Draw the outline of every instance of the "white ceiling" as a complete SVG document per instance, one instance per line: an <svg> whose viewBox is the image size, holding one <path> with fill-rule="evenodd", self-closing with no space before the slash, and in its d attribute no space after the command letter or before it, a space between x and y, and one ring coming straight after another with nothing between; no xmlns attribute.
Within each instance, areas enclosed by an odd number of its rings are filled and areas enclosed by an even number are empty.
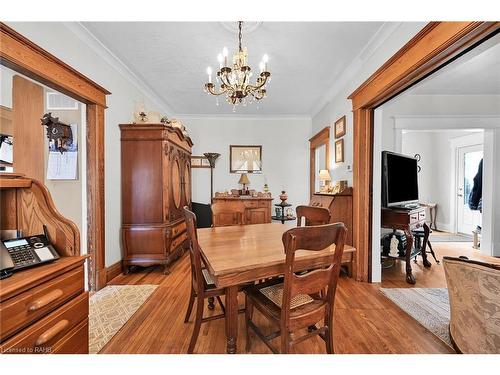
<svg viewBox="0 0 500 375"><path fill-rule="evenodd" d="M418 84L409 93L412 95L500 95L500 33L493 37L462 56L447 66L441 69Z"/></svg>
<svg viewBox="0 0 500 375"><path fill-rule="evenodd" d="M358 56L384 23L378 22L266 22L250 24L248 32L243 34L243 45L248 48L250 65L254 71L258 70L258 65L264 53L269 54L269 69L273 76L268 88L268 97L262 101L245 107L240 106L235 113L246 115L264 115L311 116L316 103L327 93L354 59ZM203 93L203 86L207 79L206 68L210 65L214 70L218 65L216 56L227 45L231 56L237 46L237 34L234 27L226 23L210 22L84 22L84 26L162 99L171 107L175 114L206 115L233 114L232 107L223 100L217 107L214 97Z"/></svg>

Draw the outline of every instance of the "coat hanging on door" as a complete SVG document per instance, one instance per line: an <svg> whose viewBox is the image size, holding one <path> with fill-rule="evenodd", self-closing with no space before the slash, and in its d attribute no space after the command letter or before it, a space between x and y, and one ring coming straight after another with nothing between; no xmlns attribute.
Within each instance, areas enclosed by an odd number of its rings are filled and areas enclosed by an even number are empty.
<svg viewBox="0 0 500 375"><path fill-rule="evenodd" d="M482 213L482 172L483 160L482 158L479 164L478 171L476 175L473 180L473 187L469 197L468 203L471 210L478 210Z"/></svg>

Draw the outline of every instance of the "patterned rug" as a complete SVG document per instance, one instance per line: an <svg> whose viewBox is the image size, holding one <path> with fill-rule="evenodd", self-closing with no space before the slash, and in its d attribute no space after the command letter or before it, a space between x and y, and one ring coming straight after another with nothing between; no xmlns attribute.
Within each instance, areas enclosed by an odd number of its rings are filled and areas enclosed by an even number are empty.
<svg viewBox="0 0 500 375"><path fill-rule="evenodd" d="M106 344L121 328L140 307L156 289L159 285L111 285L104 288L91 296L89 302L89 354L94 354L99 352Z"/></svg>
<svg viewBox="0 0 500 375"><path fill-rule="evenodd" d="M392 301L413 318L438 337L449 346L452 347L448 331L450 315L448 292L446 288L380 288L381 292Z"/></svg>

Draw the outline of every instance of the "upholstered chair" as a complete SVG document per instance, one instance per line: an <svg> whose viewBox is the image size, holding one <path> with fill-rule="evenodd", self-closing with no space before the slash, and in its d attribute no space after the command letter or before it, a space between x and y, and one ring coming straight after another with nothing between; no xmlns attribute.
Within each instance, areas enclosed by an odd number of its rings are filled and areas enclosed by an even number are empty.
<svg viewBox="0 0 500 375"><path fill-rule="evenodd" d="M464 257L458 258L444 257L443 261L448 289L450 304L450 337L456 351L460 353L500 353L500 264L492 264L469 260Z"/></svg>

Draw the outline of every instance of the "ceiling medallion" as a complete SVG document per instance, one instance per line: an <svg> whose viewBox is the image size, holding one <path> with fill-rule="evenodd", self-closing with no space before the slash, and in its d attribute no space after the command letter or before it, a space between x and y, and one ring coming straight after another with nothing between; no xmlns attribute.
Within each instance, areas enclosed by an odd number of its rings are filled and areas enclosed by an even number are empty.
<svg viewBox="0 0 500 375"><path fill-rule="evenodd" d="M246 47L242 48L242 27L243 21L238 21L238 51L233 55L232 66L228 66L228 49L224 47L222 53L218 54L219 69L216 73L215 81L215 85L212 81L212 67L207 67L208 81L204 87L204 91L217 97L217 105L219 104L218 99L219 95L225 95L226 101L233 105L233 112L236 108L236 105L241 104L245 106L249 103L260 100L266 97L267 93L266 85L270 80L271 73L268 70L268 55L265 53L259 65L260 73L256 80L255 84L251 84L250 80L253 74L250 67L247 62L248 55ZM217 93L216 84L220 85L220 89Z"/></svg>

